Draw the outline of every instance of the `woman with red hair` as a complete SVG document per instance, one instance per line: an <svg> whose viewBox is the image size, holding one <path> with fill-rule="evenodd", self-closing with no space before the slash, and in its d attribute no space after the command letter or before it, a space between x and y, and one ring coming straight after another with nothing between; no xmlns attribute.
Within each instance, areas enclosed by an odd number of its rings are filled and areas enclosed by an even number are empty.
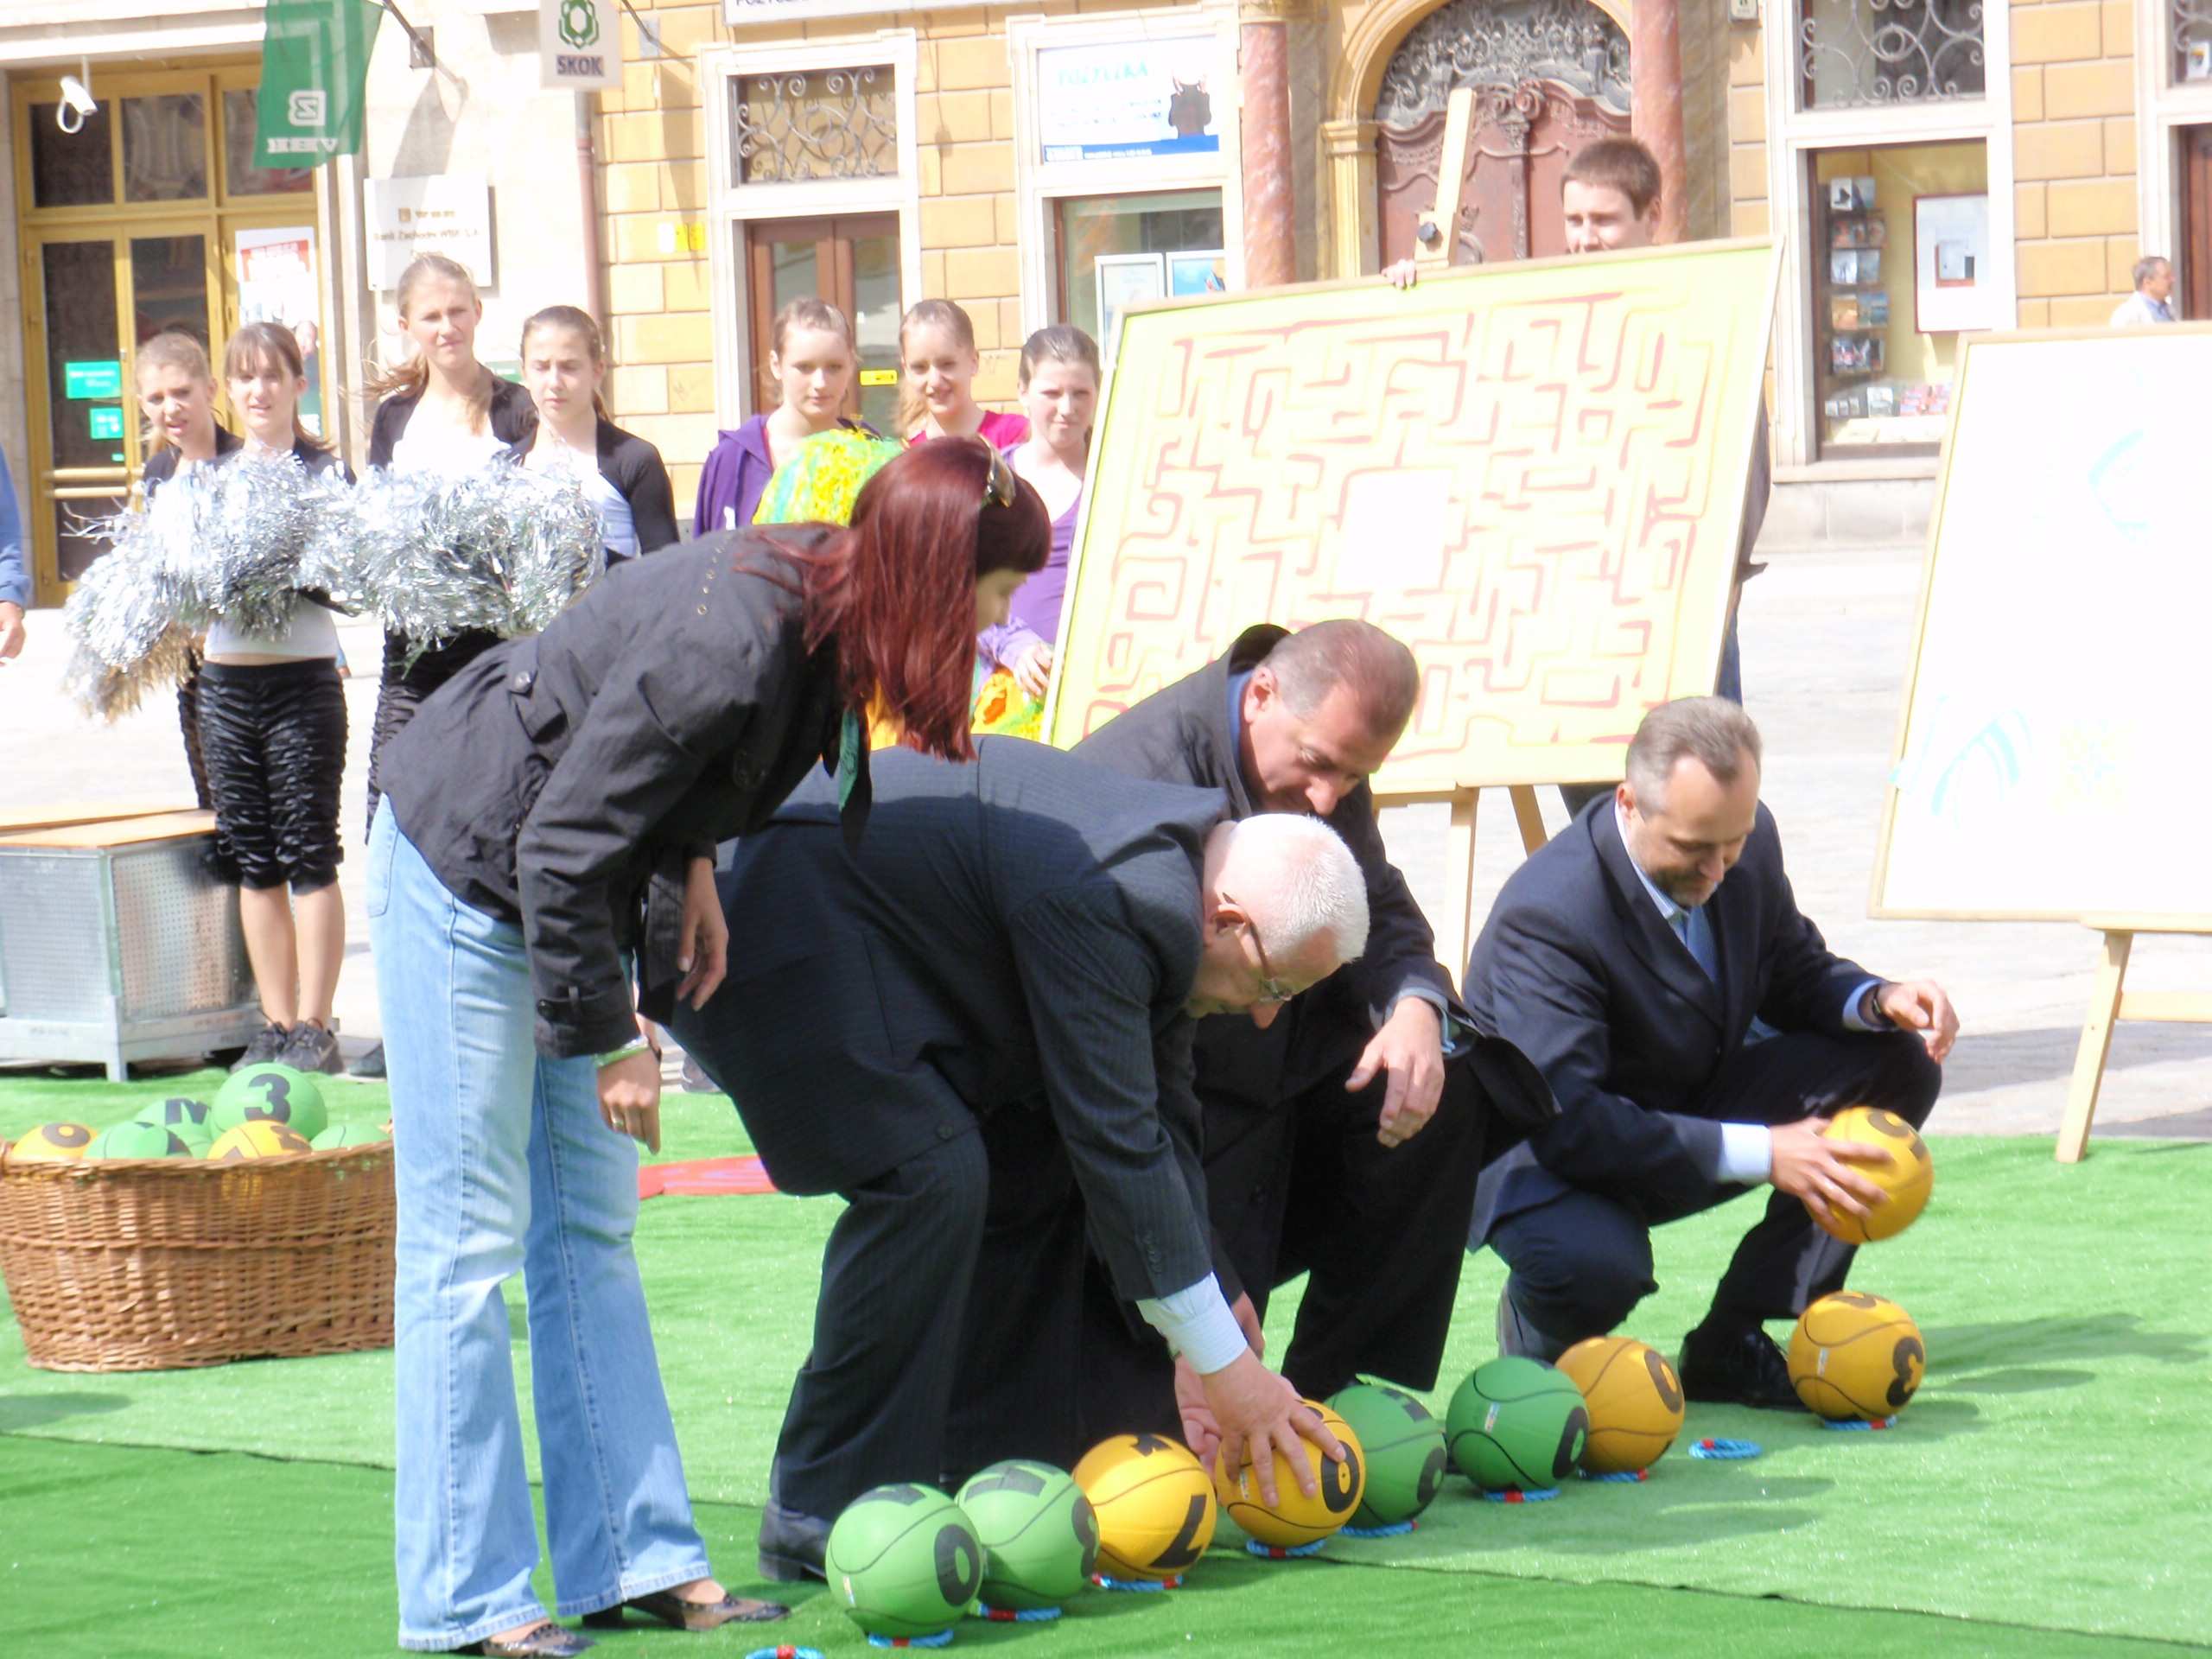
<svg viewBox="0 0 2212 1659"><path fill-rule="evenodd" d="M813 766L835 772L849 834L861 832L868 800L865 720L872 709L899 721L909 747L948 759L972 759L968 716L976 629L1005 620L1013 591L1047 559L1052 523L1040 499L987 443L974 439L927 445L895 459L861 491L849 525L731 530L614 568L539 637L494 645L462 669L391 742L385 802L372 827L367 885L397 1147L397 1548L402 1648L563 1656L588 1644L548 1617L530 1583L537 1555L501 1285L519 1270L526 1286L536 1417L558 1613L617 1624L629 1607L685 1630L783 1617L781 1606L730 1597L713 1577L692 1517L632 1251L638 1141L658 1151L660 1066L639 1024L706 1001L723 976L728 932L711 877L714 844L761 825Z"/></svg>

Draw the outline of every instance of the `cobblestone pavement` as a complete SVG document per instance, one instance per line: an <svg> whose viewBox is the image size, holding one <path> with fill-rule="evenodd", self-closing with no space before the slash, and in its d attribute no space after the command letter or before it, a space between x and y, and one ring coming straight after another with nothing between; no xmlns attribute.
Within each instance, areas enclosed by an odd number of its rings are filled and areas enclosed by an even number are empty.
<svg viewBox="0 0 2212 1659"><path fill-rule="evenodd" d="M1745 591L1741 626L1747 702L1767 740L1766 798L1779 819L1798 899L1837 950L1888 976L1931 975L1949 988L1966 1023L1933 1127L1952 1132L2052 1134L2057 1126L2097 950L2095 936L2075 925L1875 922L1866 914L1882 798L1910 651L1921 560L1916 551L1885 550L1787 553ZM189 787L171 701L165 698L107 728L85 720L59 692L64 644L56 612L34 613L26 654L0 671L0 798L10 809L57 800L188 804ZM2099 1131L2212 1136L2212 1027L2122 1025L2115 1035L2099 1115ZM343 645L359 671L346 684L351 729L345 794L348 858L340 874L348 908L349 945L336 1010L349 1052L359 1051L378 1029L361 898L365 760L380 645L372 626L342 625ZM1386 811L1385 836L1425 904L1441 902L1446 811L1431 806ZM2129 981L2131 989L2212 988L2212 939L2139 940ZM1520 855L1503 795L1482 804L1478 887L1492 893ZM1542 791L1548 822L1555 829L1565 818L1555 792Z"/></svg>

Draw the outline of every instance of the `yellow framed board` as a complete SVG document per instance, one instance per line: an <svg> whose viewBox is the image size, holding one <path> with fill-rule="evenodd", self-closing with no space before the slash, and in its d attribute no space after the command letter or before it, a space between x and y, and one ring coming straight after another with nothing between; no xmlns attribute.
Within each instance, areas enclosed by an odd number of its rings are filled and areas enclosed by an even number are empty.
<svg viewBox="0 0 2212 1659"><path fill-rule="evenodd" d="M1423 694L1414 723L1374 786L1382 799L1452 798L1482 787L1617 778L1634 727L1657 702L1712 690L1725 626L1780 262L1768 243L1720 243L1437 272L1402 292L1376 278L1135 307L1123 315L1093 455L1045 730L1061 747L1221 653L1248 625L1360 615L1404 639L1421 662Z"/></svg>
<svg viewBox="0 0 2212 1659"><path fill-rule="evenodd" d="M2121 1019L2212 1020L2212 995L2126 995L2121 985L2133 936L2212 931L2212 868L2195 789L2208 706L2205 632L2212 610L2212 562L2204 556L2202 423L2212 367L2212 324L1967 337L1961 363L1873 880L1874 917L1968 920L2082 920L2105 938L2059 1144L2061 1160L2074 1161L2086 1145L2112 1024Z"/></svg>

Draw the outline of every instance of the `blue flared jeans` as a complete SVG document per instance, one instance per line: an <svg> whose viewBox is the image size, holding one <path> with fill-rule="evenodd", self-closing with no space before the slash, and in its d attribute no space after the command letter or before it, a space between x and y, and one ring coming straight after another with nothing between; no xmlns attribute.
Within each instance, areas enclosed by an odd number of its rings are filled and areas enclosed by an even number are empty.
<svg viewBox="0 0 2212 1659"><path fill-rule="evenodd" d="M531 1371L557 1614L569 1618L709 1575L654 1351L632 1243L638 1205L636 1147L600 1120L593 1059L547 1060L535 1052L532 988L521 929L458 900L410 843L387 804L371 830L367 897L393 1116L397 1215L396 1554L402 1648L450 1650L543 1615L531 1580L539 1558L512 1368L504 1282L520 1271L527 1300Z"/></svg>

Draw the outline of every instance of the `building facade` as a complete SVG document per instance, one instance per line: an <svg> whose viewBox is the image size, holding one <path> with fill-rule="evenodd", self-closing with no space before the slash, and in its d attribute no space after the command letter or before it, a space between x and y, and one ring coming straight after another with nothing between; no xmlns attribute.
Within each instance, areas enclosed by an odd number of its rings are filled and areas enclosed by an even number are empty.
<svg viewBox="0 0 2212 1659"><path fill-rule="evenodd" d="M1156 296L1366 275L1411 250L1415 214L1433 202L1448 94L1477 91L1459 257L1500 260L1558 251L1558 172L1574 147L1606 131L1639 131L1671 159L1679 234L1775 237L1783 251L1770 377L1777 539L1910 537L1927 514L1962 333L2103 325L2145 251L2174 258L2184 315L2212 315L2212 0L1035 0L1022 5L861 0L639 0L622 22L623 85L594 96L539 90L534 0L402 0L375 45L365 153L308 173L264 175L238 165L258 66L259 5L18 0L0 16L7 156L0 182L0 435L29 509L41 600L54 602L89 551L70 534L73 517L117 499L138 458L130 355L148 332L196 318L211 340L253 315L316 324L321 418L359 455L360 363L399 350L389 276L418 246L443 246L480 270L487 311L479 355L510 364L521 318L547 302L584 303L608 321L613 414L661 447L685 510L715 435L766 405L770 321L788 298L822 294L854 315L861 338L861 411L887 423L895 404L898 315L922 296L957 300L975 320L987 404L1011 400L1020 341L1045 323L1072 321L1104 338L1120 306ZM66 134L60 77L89 73L99 112Z"/></svg>

